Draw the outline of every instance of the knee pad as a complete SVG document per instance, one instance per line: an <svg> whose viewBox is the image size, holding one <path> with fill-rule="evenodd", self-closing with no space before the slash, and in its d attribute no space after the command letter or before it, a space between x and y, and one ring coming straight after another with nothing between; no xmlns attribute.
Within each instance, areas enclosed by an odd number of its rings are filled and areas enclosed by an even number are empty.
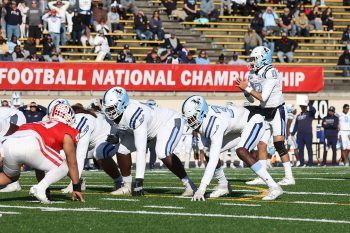
<svg viewBox="0 0 350 233"><path fill-rule="evenodd" d="M283 141L277 141L279 142L274 142L274 144L275 148L279 155L281 157L288 153L288 151L286 149L285 145Z"/></svg>

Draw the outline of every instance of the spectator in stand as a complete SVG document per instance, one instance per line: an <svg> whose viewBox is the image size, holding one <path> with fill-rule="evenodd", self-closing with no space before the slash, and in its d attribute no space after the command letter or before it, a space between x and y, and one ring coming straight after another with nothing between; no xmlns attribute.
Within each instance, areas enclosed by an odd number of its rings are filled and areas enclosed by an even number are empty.
<svg viewBox="0 0 350 233"><path fill-rule="evenodd" d="M335 108L331 105L328 110L328 112L327 116L322 119L322 127L324 128L325 138L324 147L323 160L322 165L326 167L327 161L327 155L329 148L332 148L333 155L332 158L332 166L336 166L337 164L336 160L337 154L337 148L336 148L338 137L339 119L335 114Z"/></svg>
<svg viewBox="0 0 350 233"><path fill-rule="evenodd" d="M233 59L229 61L228 64L229 65L241 66L245 66L249 64L244 60L239 58L238 54L234 53L233 52L232 58Z"/></svg>
<svg viewBox="0 0 350 233"><path fill-rule="evenodd" d="M125 44L122 51L121 50L117 57L117 62L120 63L136 63L136 60L131 52L128 44Z"/></svg>
<svg viewBox="0 0 350 233"><path fill-rule="evenodd" d="M311 5L315 6L317 1L318 0L311 0ZM324 0L320 0L320 6L325 6L325 1Z"/></svg>
<svg viewBox="0 0 350 233"><path fill-rule="evenodd" d="M11 39L12 40L8 41L7 45L8 43L9 53L11 54L13 53L15 48L17 45L21 45L20 41L18 39L14 34L11 38Z"/></svg>
<svg viewBox="0 0 350 233"><path fill-rule="evenodd" d="M72 43L75 45L78 45L80 41L82 35L83 25L82 20L77 9L75 9L74 12L73 19L72 17L73 26L71 36Z"/></svg>
<svg viewBox="0 0 350 233"><path fill-rule="evenodd" d="M158 54L156 50L152 50L151 52L151 56L147 57L146 62L147 63L152 63L157 64L162 63L159 56L158 55Z"/></svg>
<svg viewBox="0 0 350 233"><path fill-rule="evenodd" d="M345 45L346 43L347 49L349 49L350 51L350 26L349 24L344 32L343 32L341 40Z"/></svg>
<svg viewBox="0 0 350 233"><path fill-rule="evenodd" d="M282 32L281 39L277 40L275 44L277 52L277 55L280 63L285 63L284 56L288 57L287 58L287 62L290 63L293 61L293 57L294 53L295 50L298 46L297 42L293 40L288 38L286 33L284 32Z"/></svg>
<svg viewBox="0 0 350 233"><path fill-rule="evenodd" d="M306 146L308 153L308 161L307 166L313 166L313 158L312 143L313 135L312 122L314 118L316 113L316 109L311 105L307 106L308 105L302 105L300 106L301 110L301 112L296 118L296 120L292 134L293 137L296 133L297 135L297 142L299 153L300 163L299 167L303 167L304 165L304 147Z"/></svg>
<svg viewBox="0 0 350 233"><path fill-rule="evenodd" d="M160 18L159 11L157 10L153 12L153 16L150 18L150 22L149 26L150 30L153 34L155 38L155 39L159 40L163 40L164 38L164 34L165 34L163 29L162 22Z"/></svg>
<svg viewBox="0 0 350 233"><path fill-rule="evenodd" d="M279 31L279 28L276 23L276 20L278 20L278 16L277 15L273 10L271 7L267 7L266 11L264 12L262 16L264 23L264 29L265 29L274 33Z"/></svg>
<svg viewBox="0 0 350 233"><path fill-rule="evenodd" d="M183 46L180 41L176 36L174 33L171 33L170 37L166 39L165 39L163 47L165 48L169 45L171 46L172 50L178 52L180 57L184 57L183 55L185 54L181 54L183 49Z"/></svg>
<svg viewBox="0 0 350 233"><path fill-rule="evenodd" d="M343 0L343 6L350 6L350 0ZM344 9L347 11L349 11L350 9L349 8Z"/></svg>
<svg viewBox="0 0 350 233"><path fill-rule="evenodd" d="M222 54L218 57L218 62L217 60L216 64L225 64L225 58L224 54Z"/></svg>
<svg viewBox="0 0 350 233"><path fill-rule="evenodd" d="M262 41L261 37L252 29L250 27L244 37L244 45L245 53L246 55L250 54L250 50L253 49L258 46L262 46Z"/></svg>
<svg viewBox="0 0 350 233"><path fill-rule="evenodd" d="M187 14L186 21L194 21L194 19L199 18L200 18L200 13L197 5L197 1L195 0L184 0L184 6L183 8L186 14Z"/></svg>
<svg viewBox="0 0 350 233"><path fill-rule="evenodd" d="M55 44L54 44L50 35L46 35L48 36L44 37L43 42L43 46L42 55L45 61L50 62L52 62L51 56L52 58L52 51L54 46L55 48Z"/></svg>
<svg viewBox="0 0 350 233"><path fill-rule="evenodd" d="M123 5L117 5L117 12L119 15L120 20L125 20L129 19L128 14L127 16L126 10L121 6Z"/></svg>
<svg viewBox="0 0 350 233"><path fill-rule="evenodd" d="M8 9L9 5L10 5L9 0L2 0L1 7L1 28L2 36L6 38L7 38L6 31L7 30L6 21L7 10L5 9Z"/></svg>
<svg viewBox="0 0 350 233"><path fill-rule="evenodd" d="M333 23L334 18L333 16L332 9L329 7L327 7L323 12L321 18L322 20L322 24L326 26L327 26L327 31L333 31L334 29L334 21Z"/></svg>
<svg viewBox="0 0 350 233"><path fill-rule="evenodd" d="M219 17L219 13L214 4L214 0L201 0L200 7L200 13L201 17L207 18L211 21L217 21Z"/></svg>
<svg viewBox="0 0 350 233"><path fill-rule="evenodd" d="M322 31L322 26L321 13L318 6L314 6L311 12L307 15L309 20L309 25L313 25L316 31Z"/></svg>
<svg viewBox="0 0 350 233"><path fill-rule="evenodd" d="M103 30L100 30L96 35L94 39L95 53L97 54L96 61L103 61L106 57L109 61L111 57L110 53L110 49L107 37L106 38L105 34Z"/></svg>
<svg viewBox="0 0 350 233"><path fill-rule="evenodd" d="M286 7L292 11L294 14L295 12L296 10L297 12L298 6L298 2L300 1L296 0L287 0L287 4Z"/></svg>
<svg viewBox="0 0 350 233"><path fill-rule="evenodd" d="M61 25L61 16L56 13L58 12L54 9L43 15L42 19L46 22L48 23L49 33L56 48L57 49L59 50L60 43Z"/></svg>
<svg viewBox="0 0 350 233"><path fill-rule="evenodd" d="M27 2L25 0L21 0L18 4L18 9L20 10L22 17L22 24L20 26L20 32L21 38L27 38L27 33L28 33L26 29L26 25L25 24L29 9L28 5L27 7Z"/></svg>
<svg viewBox="0 0 350 233"><path fill-rule="evenodd" d="M137 14L139 11L136 5L135 0L121 0L121 4L125 10L129 13Z"/></svg>
<svg viewBox="0 0 350 233"><path fill-rule="evenodd" d="M18 38L20 38L20 26L22 23L22 16L20 11L17 7L17 3L14 1L13 1L10 6L9 5L6 9L6 17L5 17L7 29L6 32L9 41L13 34L14 35Z"/></svg>
<svg viewBox="0 0 350 233"><path fill-rule="evenodd" d="M260 36L262 35L262 31L264 26L264 20L262 18L262 14L261 12L257 12L251 22L250 27L250 28L254 29L256 33Z"/></svg>
<svg viewBox="0 0 350 233"><path fill-rule="evenodd" d="M42 31L41 31L43 27L42 20L43 13L42 12L40 9L36 0L32 0L31 3L26 20L26 26L28 30L28 37L31 37L35 39L36 46L40 44L40 40L42 35Z"/></svg>
<svg viewBox="0 0 350 233"><path fill-rule="evenodd" d="M341 70L343 70L342 76L345 77L350 77L350 56L349 49L345 49L342 55L341 54L338 60L338 65Z"/></svg>
<svg viewBox="0 0 350 233"><path fill-rule="evenodd" d="M196 64L196 61L194 57L192 57L196 54L192 51L189 51L186 56L184 60L184 64Z"/></svg>
<svg viewBox="0 0 350 233"><path fill-rule="evenodd" d="M111 27L110 27L112 32L121 31L125 32L124 31L124 27L123 23L120 23L120 19L119 15L117 11L117 7L113 6L112 5L110 13L109 11L108 14L108 22L110 23Z"/></svg>
<svg viewBox="0 0 350 233"><path fill-rule="evenodd" d="M52 53L51 58L52 62L64 62L64 60L60 52L60 51L57 50L55 46L53 46L52 51Z"/></svg>
<svg viewBox="0 0 350 233"><path fill-rule="evenodd" d="M295 22L297 29L297 34L298 36L302 36L309 37L310 36L309 29L309 22L307 17L304 11L301 11L298 17L296 17Z"/></svg>
<svg viewBox="0 0 350 233"><path fill-rule="evenodd" d="M284 12L280 17L279 25L282 31L287 32L285 33L292 35L290 36L295 36L296 32L296 26L295 26L293 21L293 17L289 9L288 8L284 8Z"/></svg>
<svg viewBox="0 0 350 233"><path fill-rule="evenodd" d="M165 62L168 64L180 64L184 63L182 59L180 58L179 57L177 52L175 52L171 55L173 56L168 57L167 61Z"/></svg>
<svg viewBox="0 0 350 233"><path fill-rule="evenodd" d="M149 40L151 39L153 35L151 31L148 30L148 20L143 11L141 10L140 10L134 19L135 31L136 29L137 38L140 40Z"/></svg>
<svg viewBox="0 0 350 233"><path fill-rule="evenodd" d="M26 119L26 123L32 123L42 121L42 119L46 116L47 112L47 109L44 107L40 105L36 104L36 102L32 102L29 104L29 110L27 109L28 107L28 105L25 105L18 108L18 110L22 111Z"/></svg>
<svg viewBox="0 0 350 233"><path fill-rule="evenodd" d="M220 3L220 16L222 16L226 13L230 15L231 15L232 9L232 1L230 0L221 0Z"/></svg>
<svg viewBox="0 0 350 233"><path fill-rule="evenodd" d="M103 8L103 4L104 3L101 2L97 3L97 6L93 7L93 24L96 31L99 31L99 29L97 29L97 25L102 21L107 22L107 14L108 14L107 10Z"/></svg>
<svg viewBox="0 0 350 233"><path fill-rule="evenodd" d="M162 0L162 3L166 9L166 12L169 18L170 17L172 16L172 11L176 10L177 2L177 0Z"/></svg>
<svg viewBox="0 0 350 233"><path fill-rule="evenodd" d="M165 50L161 52L160 57L160 59L162 63L166 63L168 59L168 58L172 57L173 51L171 46L169 45L167 45Z"/></svg>
<svg viewBox="0 0 350 233"><path fill-rule="evenodd" d="M12 57L9 52L9 49L7 41L0 35L0 61L12 61Z"/></svg>
<svg viewBox="0 0 350 233"><path fill-rule="evenodd" d="M21 62L25 61L26 57L25 54L20 45L17 45L15 48L13 54L12 52L12 57L13 61L17 62Z"/></svg>
<svg viewBox="0 0 350 233"><path fill-rule="evenodd" d="M268 33L264 28L262 31L262 36L263 46L264 46L270 49L270 53L273 55L274 54L275 46L275 40L270 38L267 38L268 34Z"/></svg>
<svg viewBox="0 0 350 233"><path fill-rule="evenodd" d="M210 60L207 56L207 54L205 50L200 50L200 51L197 58L194 60L196 60L196 64L201 64L206 65L210 64Z"/></svg>
<svg viewBox="0 0 350 233"><path fill-rule="evenodd" d="M52 1L48 3L49 8L52 10L56 10L57 13L60 17L61 22L60 29L60 41L61 45L66 45L67 38L66 33L66 17L67 11L69 7L69 1L66 1L59 0L55 1ZM58 48L60 47L56 45L57 49Z"/></svg>
<svg viewBox="0 0 350 233"><path fill-rule="evenodd" d="M80 16L82 20L82 23L88 28L90 27L91 23L91 14L92 0L79 0L79 8Z"/></svg>
<svg viewBox="0 0 350 233"><path fill-rule="evenodd" d="M37 53L37 50L34 39L35 38L29 37L25 43L24 48L24 50L26 57L32 56Z"/></svg>

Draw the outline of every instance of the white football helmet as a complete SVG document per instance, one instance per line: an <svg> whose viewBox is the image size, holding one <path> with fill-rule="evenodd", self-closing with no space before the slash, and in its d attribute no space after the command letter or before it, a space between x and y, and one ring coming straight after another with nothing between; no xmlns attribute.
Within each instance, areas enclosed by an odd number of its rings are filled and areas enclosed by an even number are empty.
<svg viewBox="0 0 350 233"><path fill-rule="evenodd" d="M129 98L127 93L125 89L121 87L113 87L106 91L103 98L102 102L103 106L103 110L105 113L108 119L113 120L117 119L118 117L122 115L129 103Z"/></svg>
<svg viewBox="0 0 350 233"><path fill-rule="evenodd" d="M185 100L182 106L182 114L186 121L186 124L193 129L197 129L203 122L205 118L208 111L208 105L206 101L203 97L198 95L195 95L190 97Z"/></svg>
<svg viewBox="0 0 350 233"><path fill-rule="evenodd" d="M59 104L64 104L70 106L70 104L68 100L67 99L63 99L60 98L56 99L55 99L50 102L47 108L47 113L50 117L50 115L53 109L53 107Z"/></svg>
<svg viewBox="0 0 350 233"><path fill-rule="evenodd" d="M287 113L293 113L295 109L294 105L292 104L288 104L286 105Z"/></svg>
<svg viewBox="0 0 350 233"><path fill-rule="evenodd" d="M259 47L254 48L251 53L249 57L249 69L256 71L267 65L271 64L272 62L272 54L270 49L266 47L262 46L257 46Z"/></svg>
<svg viewBox="0 0 350 233"><path fill-rule="evenodd" d="M73 125L75 122L75 114L73 110L69 105L63 104L58 104L54 106L49 116L49 119L58 121L68 125Z"/></svg>

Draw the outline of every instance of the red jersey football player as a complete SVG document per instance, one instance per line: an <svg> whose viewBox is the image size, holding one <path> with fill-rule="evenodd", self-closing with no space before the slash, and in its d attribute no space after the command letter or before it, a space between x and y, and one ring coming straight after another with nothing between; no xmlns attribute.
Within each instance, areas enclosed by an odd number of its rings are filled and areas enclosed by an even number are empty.
<svg viewBox="0 0 350 233"><path fill-rule="evenodd" d="M79 131L71 127L75 120L75 116L73 111L70 106L63 104L57 104L49 116L49 121L21 125L14 134L4 138L5 139L0 146L0 161L3 165L3 171L0 175L0 185L6 185L19 179L20 173L20 165L25 164L35 169L47 172L45 176L38 184L31 187L30 194L34 196L42 203L50 203L45 194L46 189L52 184L60 180L68 174L72 180L73 186L72 200L77 200L84 201L81 191L81 184L80 184L76 158L76 144L78 140ZM66 155L66 160L63 160L57 152L63 149Z"/></svg>

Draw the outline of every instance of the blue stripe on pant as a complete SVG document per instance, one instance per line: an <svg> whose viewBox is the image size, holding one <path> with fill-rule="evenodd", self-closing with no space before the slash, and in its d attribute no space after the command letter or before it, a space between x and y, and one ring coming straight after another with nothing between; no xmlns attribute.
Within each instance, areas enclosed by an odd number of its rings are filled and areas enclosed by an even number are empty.
<svg viewBox="0 0 350 233"><path fill-rule="evenodd" d="M312 145L312 141L313 135L304 133L304 134L299 133L298 135L297 133L297 141L299 154L300 160L300 165L304 165L305 161L304 160L304 146L306 146L308 153L308 165L311 166L313 165L313 156Z"/></svg>
<svg viewBox="0 0 350 233"><path fill-rule="evenodd" d="M259 134L261 129L262 129L263 123L255 123L253 128L247 140L244 144L244 148L248 150L249 151L250 151L254 148L251 148L256 140Z"/></svg>
<svg viewBox="0 0 350 233"><path fill-rule="evenodd" d="M111 144L106 144L103 149L103 158L106 159L108 158L108 154L115 148L115 146Z"/></svg>
<svg viewBox="0 0 350 233"><path fill-rule="evenodd" d="M280 106L278 110L279 110L281 123L281 136L286 136L286 119L285 110L284 106Z"/></svg>
<svg viewBox="0 0 350 233"><path fill-rule="evenodd" d="M181 126L181 119L177 118L173 121L175 122L175 126L174 127L166 144L165 152L165 156L167 156L171 154L175 142L180 130Z"/></svg>

